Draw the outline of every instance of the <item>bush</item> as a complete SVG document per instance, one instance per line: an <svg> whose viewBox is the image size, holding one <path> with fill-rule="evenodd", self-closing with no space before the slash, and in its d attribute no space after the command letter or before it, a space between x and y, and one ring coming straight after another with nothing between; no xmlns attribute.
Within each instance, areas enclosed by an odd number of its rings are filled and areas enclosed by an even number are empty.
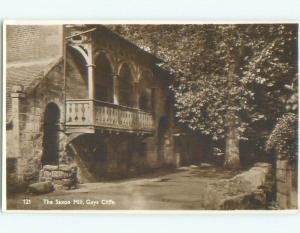
<svg viewBox="0 0 300 233"><path fill-rule="evenodd" d="M297 148L298 144L297 133L298 130L297 125L298 122L297 115L293 113L289 113L284 115L278 120L278 121L270 135L266 143L266 150L270 152L273 148L274 149L277 155L277 159L287 159L291 161L294 161L297 157Z"/></svg>

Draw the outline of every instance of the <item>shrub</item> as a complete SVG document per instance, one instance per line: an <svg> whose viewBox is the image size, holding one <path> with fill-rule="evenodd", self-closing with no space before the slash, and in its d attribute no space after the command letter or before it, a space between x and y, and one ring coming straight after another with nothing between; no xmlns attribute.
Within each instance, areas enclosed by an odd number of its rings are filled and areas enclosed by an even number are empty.
<svg viewBox="0 0 300 233"><path fill-rule="evenodd" d="M284 115L278 120L278 121L270 135L266 143L266 150L270 152L273 148L277 155L277 159L287 159L291 161L294 161L297 157L297 140L298 142L297 135L298 130L297 126L298 118L297 120L297 115L293 113L288 113Z"/></svg>

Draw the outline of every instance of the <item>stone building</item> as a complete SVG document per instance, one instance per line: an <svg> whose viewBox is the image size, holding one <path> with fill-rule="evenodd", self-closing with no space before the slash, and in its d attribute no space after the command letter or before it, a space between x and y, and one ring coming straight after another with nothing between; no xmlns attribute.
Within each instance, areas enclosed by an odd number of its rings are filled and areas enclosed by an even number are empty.
<svg viewBox="0 0 300 233"><path fill-rule="evenodd" d="M89 182L137 175L151 169L168 166L176 166L178 159L174 150L172 107L169 94L170 75L158 66L162 61L104 27L99 25L29 26L8 25L6 30L7 42L6 89L6 137L7 179L8 189L20 185L26 185L37 181L42 178L46 168L50 175L53 168L57 174L66 170L66 165L77 169L77 178L79 182Z"/></svg>

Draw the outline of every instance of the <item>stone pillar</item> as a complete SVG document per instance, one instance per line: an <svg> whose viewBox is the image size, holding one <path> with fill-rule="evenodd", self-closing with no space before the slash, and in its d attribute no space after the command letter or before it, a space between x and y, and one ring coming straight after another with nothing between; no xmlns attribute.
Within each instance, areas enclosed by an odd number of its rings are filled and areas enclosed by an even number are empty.
<svg viewBox="0 0 300 233"><path fill-rule="evenodd" d="M20 156L19 146L20 138L20 123L21 121L20 117L21 107L21 99L25 97L24 90L23 86L13 86L11 95L12 101L12 112L13 132L15 144L14 146L15 150L15 154L17 158L18 157Z"/></svg>
<svg viewBox="0 0 300 233"><path fill-rule="evenodd" d="M19 85L17 86L13 86L11 94L12 104L12 122L13 126L12 130L14 142L13 143L13 156L16 160L16 174L18 184L23 182L23 177L24 159L22 158L20 146L20 129L22 120L21 119L21 111L22 113L21 106L21 100L25 97L24 90L23 86Z"/></svg>
<svg viewBox="0 0 300 233"><path fill-rule="evenodd" d="M276 163L276 186L277 190L276 197L277 203L280 209L297 209L297 199L298 201L297 194L297 175L296 168L293 167L288 160L280 160L278 159Z"/></svg>

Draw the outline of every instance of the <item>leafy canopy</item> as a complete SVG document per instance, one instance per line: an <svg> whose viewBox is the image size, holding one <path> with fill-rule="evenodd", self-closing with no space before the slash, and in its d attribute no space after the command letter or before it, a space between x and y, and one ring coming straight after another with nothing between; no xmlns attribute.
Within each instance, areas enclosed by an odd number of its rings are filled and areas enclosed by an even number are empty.
<svg viewBox="0 0 300 233"><path fill-rule="evenodd" d="M113 30L132 41L144 49L156 55L167 62L161 66L170 71L176 78L171 88L174 92L176 103L176 116L178 121L186 125L191 129L199 131L205 135L209 135L216 140L224 138L229 122L234 123L237 129L239 139L247 139L251 131L256 130L263 125L268 126L274 124L276 117L281 116L288 106L292 112L296 110L297 88L297 26L293 25L272 24L268 25L191 25L129 25L115 26Z"/></svg>

